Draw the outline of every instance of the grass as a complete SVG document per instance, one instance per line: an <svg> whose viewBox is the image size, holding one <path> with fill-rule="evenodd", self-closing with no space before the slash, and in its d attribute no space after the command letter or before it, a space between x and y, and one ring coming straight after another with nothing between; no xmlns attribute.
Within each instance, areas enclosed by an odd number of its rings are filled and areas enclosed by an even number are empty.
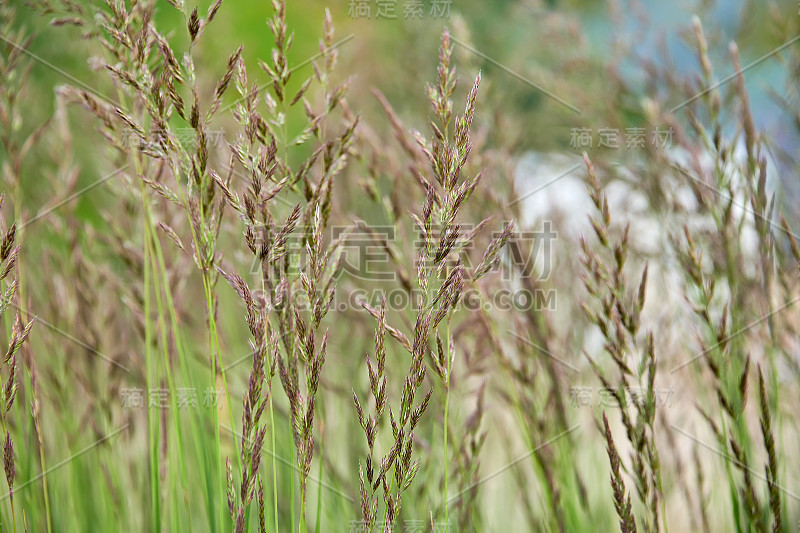
<svg viewBox="0 0 800 533"><path fill-rule="evenodd" d="M38 0L26 6L1 3L0 113L2 179L0 249L0 312L8 349L0 367L4 470L8 492L0 503L0 531L503 531L789 531L799 517L793 442L799 424L790 399L798 392L797 278L800 250L792 228L797 213L773 193L774 139L759 129L738 47L720 47L714 29L687 15L686 45L696 53L697 71L683 78L666 64L643 64L653 97L643 98L612 67L635 59L620 48L597 69L579 70L588 80L554 90L586 110L586 120L625 126L669 127L674 139L670 149L589 150L575 175L585 186L589 211L527 213L526 196L514 186L526 118L492 59L466 55L467 23L456 17L438 42L416 25L428 54L390 87L365 87L338 31L340 9L314 5L316 55L302 63L295 50L308 48L307 19L298 24L284 0L272 0L263 35L230 45L225 24L236 5L106 1L97 7L83 2ZM92 81L48 87L35 75L30 26L90 58ZM36 96L55 95L53 114L37 124ZM717 55L737 74L718 84ZM583 226L576 239L562 225L572 215ZM112 178L94 185L85 181L98 167ZM524 179L552 179L544 166ZM541 240L552 221L556 242ZM414 85L424 72L433 80L425 87ZM783 99L790 117L797 113L791 98ZM551 24L568 24L553 10ZM555 307L540 298L554 293Z"/></svg>

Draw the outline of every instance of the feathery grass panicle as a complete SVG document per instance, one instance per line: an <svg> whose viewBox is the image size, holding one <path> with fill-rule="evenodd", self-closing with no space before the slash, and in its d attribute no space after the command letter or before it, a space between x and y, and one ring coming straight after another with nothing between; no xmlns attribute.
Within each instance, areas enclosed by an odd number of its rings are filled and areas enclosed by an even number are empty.
<svg viewBox="0 0 800 533"><path fill-rule="evenodd" d="M479 492L478 492L481 453L484 447L488 433L484 426L486 387L487 382L483 380L476 394L477 398L475 409L464 423L464 438L458 446L456 457L458 468L458 498L455 505L458 510L458 525L459 531L469 530L470 526L477 528L479 524L480 516L476 508Z"/></svg>
<svg viewBox="0 0 800 533"><path fill-rule="evenodd" d="M613 383L605 376L602 365L589 357L592 366L606 388L612 390L620 409L622 420L632 447L631 458L637 492L647 511L643 528L648 531L661 531L660 508L663 499L659 457L655 437L656 394L655 381L657 366L653 334L647 331L643 340L639 332L645 300L648 268L646 263L633 298L628 297L630 290L625 274L628 256L630 223L626 224L619 242L614 242L611 215L608 202L589 157L584 154L589 180L589 194L599 215L590 218L591 225L604 253L604 257L592 249L585 239L581 238L584 285L594 302L593 306L583 303L584 310L589 318L600 330L605 340L604 351L610 355L618 371L617 383ZM643 395L642 401L628 401L627 394L635 386L641 387ZM642 354L639 361L631 362L632 356L638 352Z"/></svg>
<svg viewBox="0 0 800 533"><path fill-rule="evenodd" d="M253 363L248 387L243 400L242 429L240 446L242 470L239 474L240 483L238 492L235 490L231 462L227 459L228 497L229 510L236 525L236 533L243 533L246 524L245 519L250 504L257 492L260 524L263 520L263 488L259 469L266 432L266 428L261 425L261 418L270 401L272 378L275 372L278 344L277 334L269 330L269 310L262 299L256 300L244 281L238 275L222 273L246 305L247 321L252 337L250 344L253 358Z"/></svg>
<svg viewBox="0 0 800 533"><path fill-rule="evenodd" d="M765 466L765 473L768 485L769 499L770 508L772 512L773 524L773 532L783 531L782 509L780 489L777 481L778 471L778 462L769 404L764 377L759 364L758 370L760 411L761 409L760 424L763 441L767 452L767 463Z"/></svg>
<svg viewBox="0 0 800 533"><path fill-rule="evenodd" d="M3 366L7 374L0 390L0 422L5 433L3 448L3 467L8 488L14 529L17 527L14 506L14 487L16 475L14 448L10 431L13 426L11 410L15 402L20 382L17 358L18 351L28 339L37 317L35 317L25 324L20 313L19 282L19 270L18 257L21 246L15 245L16 229L16 221L5 232L0 245L0 283L4 289L0 297L0 316L5 315L13 307L11 331L7 349L3 358ZM6 194L0 194L0 208L2 208Z"/></svg>
<svg viewBox="0 0 800 533"><path fill-rule="evenodd" d="M769 465L767 479L769 505L764 503L754 475L755 440L749 422L750 373L753 365L760 368L764 357L774 364L774 357L787 349L781 331L793 320L778 316L780 293L793 283L790 266L795 260L795 239L785 220L777 224L775 195L768 193L766 154L772 151L765 138L755 127L737 46L731 43L729 51L736 74L730 89L710 83L713 77L708 42L699 17L693 20L697 53L704 79L711 88L702 92L686 109L690 119L688 132L680 132L680 149L698 154L697 146L705 147L710 161L674 167L693 189L698 202L698 213L710 223L704 228L684 223L682 235L672 236L672 246L681 267L684 293L699 326L698 357L709 374L711 391L719 408L718 416L700 400L698 409L722 448L733 459L724 461L731 498L731 514L734 525L767 531L769 511L779 502L773 501ZM721 111L723 102L730 102L739 111L728 118ZM764 407L762 401L761 426L765 446L769 448ZM704 528L708 528L707 512L701 507ZM753 316L764 317L763 322L752 323ZM700 120L701 115L710 118L709 125Z"/></svg>
<svg viewBox="0 0 800 533"><path fill-rule="evenodd" d="M607 445L607 451L611 468L611 473L610 477L616 511L619 518L620 526L621 533L635 533L637 530L636 523L633 515L630 496L626 495L626 491L623 479L620 471L621 461L614 442L607 418L604 411L603 415L604 435Z"/></svg>
<svg viewBox="0 0 800 533"><path fill-rule="evenodd" d="M426 369L425 362L429 357L445 391L444 429L445 479L443 501L445 521L449 521L448 471L449 429L448 412L452 365L455 354L455 342L450 333L450 322L467 282L467 273L461 256L463 248L470 243L465 237L458 215L466 199L470 197L480 181L480 172L473 178L462 178L472 146L470 132L475 112L480 73L476 79L467 97L464 113L454 118L452 97L458 83L454 69L451 65L452 47L449 32L445 29L441 41L437 83L426 87L435 120L429 122L434 136L429 142L418 132L411 132L429 168L413 166L411 171L426 192L422 211L410 214L419 232L421 244L416 260L417 284L423 296L415 321L413 340L387 323L383 306L379 312L363 302L363 307L378 319L381 340L387 331L412 354L411 364L403 386L399 418L389 408L394 444L388 455L383 458L377 480L373 477L373 447L377 420L365 415L355 392L354 397L360 422L367 436L369 451L367 455L367 483L372 484L372 492L362 480L362 516L369 528L375 519L377 506L374 490L382 485L386 514L386 530L391 531L399 512L403 493L409 487L418 467L418 462L411 463L413 440L413 431L427 406L432 390L415 409L414 398L425 377ZM492 241L473 277L476 282L497 263L499 253L513 233L513 224L508 224L502 234ZM375 373L368 358L368 368L374 396L381 412L386 398L377 396L377 381L386 377ZM404 139L399 120L390 110L387 102L382 101L397 135ZM393 466L395 475L387 484L385 475ZM407 152L413 152L412 144L405 142ZM444 340L439 333L443 325L446 330ZM431 340L435 341L436 351L430 350Z"/></svg>
<svg viewBox="0 0 800 533"><path fill-rule="evenodd" d="M231 144L232 160L242 167L250 179L250 186L240 197L229 188L230 180L213 179L227 201L245 223L245 244L260 267L262 305L270 310L270 318L264 320L263 329L274 333L276 353L273 360L289 404L300 490L300 525L304 524L308 477L314 455L314 422L319 387L328 344L328 331L323 331L323 321L332 305L341 264L338 239L326 245L325 235L330 223L334 182L346 167L358 118L347 119L341 130L329 139L329 129L336 125L333 113L344 99L348 82L335 87L330 86L336 62L331 15L327 12L324 20L320 63L314 62L314 75L306 79L297 93L289 94L289 79L293 72L286 57L293 40L286 27L286 2L273 0L274 13L268 24L275 41L271 62L261 61L260 66L273 80L265 94L266 114L258 110L259 87L248 85L244 60L238 51L229 62L229 70L236 70L232 77L241 98L234 107L234 116L244 132ZM288 110L302 103L307 121L301 134L290 140L286 124ZM295 203L282 224L276 222L279 209L277 200L293 192L302 194L305 202ZM295 168L290 160L290 149L297 146L309 147L312 153ZM325 106L318 111L310 99L314 86L319 92ZM242 280L236 279L231 283L240 295L244 292ZM228 86L228 74L219 87ZM292 246L299 239L300 247Z"/></svg>

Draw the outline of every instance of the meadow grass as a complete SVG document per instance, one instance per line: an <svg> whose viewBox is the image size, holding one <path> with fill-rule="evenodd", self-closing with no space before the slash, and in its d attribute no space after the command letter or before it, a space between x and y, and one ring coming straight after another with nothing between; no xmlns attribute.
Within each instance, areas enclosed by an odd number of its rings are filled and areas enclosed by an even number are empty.
<svg viewBox="0 0 800 533"><path fill-rule="evenodd" d="M366 92L342 61L332 11L318 10L317 55L300 64L286 0L272 0L263 43L237 43L217 65L208 53L230 5L217 0L202 8L174 0L164 3L109 0L98 6L67 0L38 0L25 7L1 2L0 116L4 195L0 197L0 312L9 347L0 366L4 470L8 492L0 504L0 531L583 531L789 531L798 518L793 442L799 426L790 400L798 391L797 277L800 247L769 183L771 140L757 130L737 46L725 49L735 74L730 84L717 84L707 31L695 16L686 43L697 55L698 73L684 80L649 64L646 75L668 96L638 102L637 116L646 124L670 126L673 150L647 149L616 165L605 152L584 153L579 172L592 210L573 212L585 229L577 240L562 232L552 250L533 220L559 223L565 213L526 213L525 195L513 187L519 142L508 138L520 124L495 109L504 91L491 64L457 57L468 36L459 22L429 44L432 81L408 98L428 105L422 118L376 88ZM81 35L96 80L56 87L54 112L43 124L31 124L31 37L18 13L23 9L57 39ZM81 158L72 133L95 140L89 159L111 178L86 212ZM31 208L28 179L35 170L52 194L43 208ZM619 185L644 203L644 215L619 203ZM623 110L603 105L594 118L625 122ZM164 9L182 25L162 28ZM53 221L44 228L32 224L45 215Z"/></svg>

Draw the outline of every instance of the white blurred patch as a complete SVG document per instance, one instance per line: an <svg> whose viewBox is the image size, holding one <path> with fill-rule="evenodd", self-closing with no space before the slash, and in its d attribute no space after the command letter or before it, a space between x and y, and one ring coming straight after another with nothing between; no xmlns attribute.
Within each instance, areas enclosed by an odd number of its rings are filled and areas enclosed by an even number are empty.
<svg viewBox="0 0 800 533"><path fill-rule="evenodd" d="M528 152L520 158L515 171L514 184L522 215L521 225L528 228L540 227L542 221L549 220L554 222L555 229L560 235L576 238L585 231L588 222L586 215L592 212L593 205L588 195L583 177L585 169L582 157L553 153Z"/></svg>

